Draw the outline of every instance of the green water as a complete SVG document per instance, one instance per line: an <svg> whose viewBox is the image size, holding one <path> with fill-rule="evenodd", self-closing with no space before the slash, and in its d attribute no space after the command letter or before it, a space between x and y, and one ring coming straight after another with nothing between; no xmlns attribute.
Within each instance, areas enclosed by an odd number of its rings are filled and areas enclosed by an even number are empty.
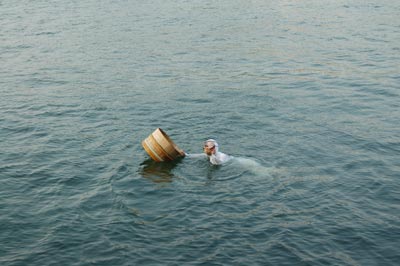
<svg viewBox="0 0 400 266"><path fill-rule="evenodd" d="M49 1L0 1L0 265L352 265L397 265L399 260L400 228L399 160L400 150L400 4L395 1L163 1ZM190 153L200 153L205 139L217 138L221 150L235 158L223 166L214 166L205 160L185 158L171 163L153 163L139 143L158 127L162 127L181 148Z"/></svg>

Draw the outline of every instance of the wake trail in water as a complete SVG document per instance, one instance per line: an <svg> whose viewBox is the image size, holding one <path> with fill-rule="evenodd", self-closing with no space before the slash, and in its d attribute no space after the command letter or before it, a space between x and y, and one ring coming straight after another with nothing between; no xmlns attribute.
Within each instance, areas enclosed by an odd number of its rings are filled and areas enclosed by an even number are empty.
<svg viewBox="0 0 400 266"><path fill-rule="evenodd" d="M231 163L242 168L244 168L244 170L248 171L256 175L264 176L266 175L270 176L278 171L275 167L267 167L265 166L253 159L241 157L233 157L231 161Z"/></svg>
<svg viewBox="0 0 400 266"><path fill-rule="evenodd" d="M239 171L248 172L253 174L257 176L271 176L277 174L282 174L283 170L275 167L268 167L263 165L259 162L252 158L238 157L234 156L230 156L230 158L227 162L222 164L225 167L231 168L234 171ZM201 160L207 159L207 156L203 153L198 154L186 154L186 158Z"/></svg>

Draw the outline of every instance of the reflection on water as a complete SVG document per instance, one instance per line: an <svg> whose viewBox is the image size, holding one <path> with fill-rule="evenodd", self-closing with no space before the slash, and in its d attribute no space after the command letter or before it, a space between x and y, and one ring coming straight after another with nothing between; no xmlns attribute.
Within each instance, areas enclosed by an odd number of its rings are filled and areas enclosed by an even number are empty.
<svg viewBox="0 0 400 266"><path fill-rule="evenodd" d="M144 177L147 178L156 183L160 183L171 182L174 177L176 177L173 172L173 169L178 165L181 160L177 160L170 162L156 162L150 159L147 159L140 164L140 167L139 174Z"/></svg>

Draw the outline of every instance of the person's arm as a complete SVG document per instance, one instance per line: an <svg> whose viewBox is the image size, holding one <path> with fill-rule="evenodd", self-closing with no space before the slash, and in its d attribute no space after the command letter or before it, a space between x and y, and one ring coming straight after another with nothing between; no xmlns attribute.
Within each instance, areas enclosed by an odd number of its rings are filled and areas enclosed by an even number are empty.
<svg viewBox="0 0 400 266"><path fill-rule="evenodd" d="M207 158L207 155L203 153L197 154L191 154L185 153L185 157L190 158Z"/></svg>

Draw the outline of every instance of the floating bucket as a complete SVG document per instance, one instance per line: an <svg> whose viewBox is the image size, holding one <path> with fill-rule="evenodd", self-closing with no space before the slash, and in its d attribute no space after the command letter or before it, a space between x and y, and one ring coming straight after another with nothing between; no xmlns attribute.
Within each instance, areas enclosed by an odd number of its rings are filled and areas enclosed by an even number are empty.
<svg viewBox="0 0 400 266"><path fill-rule="evenodd" d="M155 131L142 141L142 145L145 150L150 156L153 160L157 162L170 161L174 160L185 155L184 151L179 148L161 128L157 128Z"/></svg>

